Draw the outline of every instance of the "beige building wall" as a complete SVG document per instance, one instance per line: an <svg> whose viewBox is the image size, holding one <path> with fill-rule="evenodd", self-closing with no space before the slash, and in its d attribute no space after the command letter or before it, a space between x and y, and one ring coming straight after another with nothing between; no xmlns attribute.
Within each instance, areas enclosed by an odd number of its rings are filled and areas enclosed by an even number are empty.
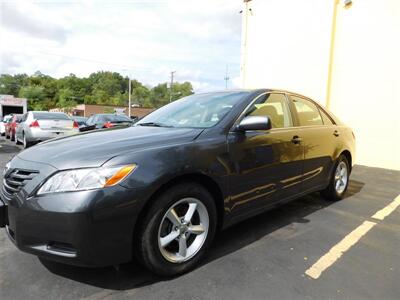
<svg viewBox="0 0 400 300"><path fill-rule="evenodd" d="M338 1L332 64L332 73L330 101L330 109L354 130L357 142L357 152L356 163L372 166L394 169L400 169L400 161L398 157L400 150L400 126L398 114L400 110L400 77L397 73L400 67L400 0L353 0L353 5L349 8L345 8L342 0ZM247 4L252 12L248 12L246 40L246 14L244 9L242 47L242 83L244 87L268 87L292 90L309 96L324 105L326 105L334 6L335 0L253 0Z"/></svg>

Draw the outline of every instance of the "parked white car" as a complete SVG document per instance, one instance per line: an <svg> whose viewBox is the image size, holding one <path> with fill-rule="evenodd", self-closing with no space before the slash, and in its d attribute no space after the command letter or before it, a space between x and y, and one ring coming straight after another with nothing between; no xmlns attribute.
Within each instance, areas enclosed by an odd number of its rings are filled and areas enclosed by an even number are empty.
<svg viewBox="0 0 400 300"><path fill-rule="evenodd" d="M11 115L8 115L4 116L4 118L0 116L0 135L3 136L5 135L5 124L8 120L12 118L12 116Z"/></svg>
<svg viewBox="0 0 400 300"><path fill-rule="evenodd" d="M32 111L23 115L21 122L16 129L16 143L22 143L25 148L37 143L50 139L79 133L79 125L67 115L65 113L37 111Z"/></svg>

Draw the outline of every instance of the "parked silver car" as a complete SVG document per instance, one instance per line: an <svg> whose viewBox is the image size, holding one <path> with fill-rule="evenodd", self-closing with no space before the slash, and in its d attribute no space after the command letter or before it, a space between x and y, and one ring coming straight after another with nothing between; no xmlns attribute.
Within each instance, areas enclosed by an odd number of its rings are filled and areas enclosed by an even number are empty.
<svg viewBox="0 0 400 300"><path fill-rule="evenodd" d="M22 143L25 148L37 143L53 138L79 133L79 125L64 113L54 112L32 111L23 115L21 123L16 127L16 143Z"/></svg>

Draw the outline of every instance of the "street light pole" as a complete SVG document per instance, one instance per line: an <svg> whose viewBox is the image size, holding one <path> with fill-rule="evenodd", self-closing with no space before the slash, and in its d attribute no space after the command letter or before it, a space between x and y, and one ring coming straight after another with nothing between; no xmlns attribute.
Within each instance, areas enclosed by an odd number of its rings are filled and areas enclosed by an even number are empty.
<svg viewBox="0 0 400 300"><path fill-rule="evenodd" d="M169 102L173 102L172 101L173 89L172 91L173 85L174 75L176 72L177 71L172 71L171 74L170 90L170 97Z"/></svg>

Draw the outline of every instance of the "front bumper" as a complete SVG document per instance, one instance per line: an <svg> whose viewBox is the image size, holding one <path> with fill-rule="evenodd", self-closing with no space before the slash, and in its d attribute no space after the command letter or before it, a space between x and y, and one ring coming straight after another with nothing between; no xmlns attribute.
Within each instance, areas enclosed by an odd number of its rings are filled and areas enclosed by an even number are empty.
<svg viewBox="0 0 400 300"><path fill-rule="evenodd" d="M144 202L139 196L143 194L140 189L129 189L119 185L107 188L89 191L50 194L22 199L19 192L12 200L7 200L0 191L0 197L6 205L4 221L6 230L10 239L21 250L48 259L72 265L97 267L118 264L130 261L132 257L132 243L134 226L139 212Z"/></svg>

